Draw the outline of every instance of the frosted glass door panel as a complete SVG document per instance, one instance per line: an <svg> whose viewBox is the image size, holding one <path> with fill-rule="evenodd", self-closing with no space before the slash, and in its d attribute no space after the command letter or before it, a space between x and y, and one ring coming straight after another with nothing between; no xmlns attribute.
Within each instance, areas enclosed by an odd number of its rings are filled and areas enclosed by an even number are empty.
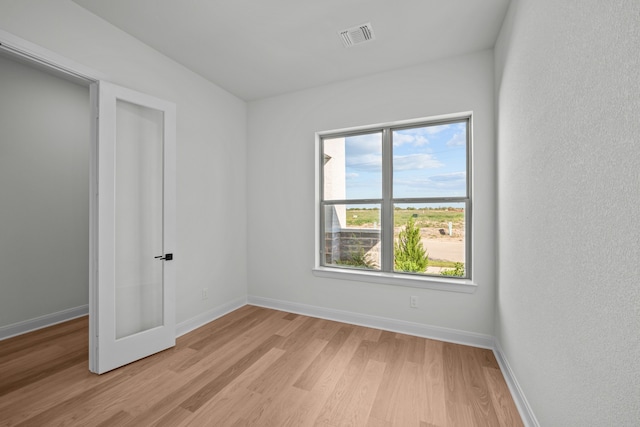
<svg viewBox="0 0 640 427"><path fill-rule="evenodd" d="M163 325L163 261L154 257L163 256L163 112L124 101L117 100L116 107L115 188L115 298L116 340Z"/></svg>

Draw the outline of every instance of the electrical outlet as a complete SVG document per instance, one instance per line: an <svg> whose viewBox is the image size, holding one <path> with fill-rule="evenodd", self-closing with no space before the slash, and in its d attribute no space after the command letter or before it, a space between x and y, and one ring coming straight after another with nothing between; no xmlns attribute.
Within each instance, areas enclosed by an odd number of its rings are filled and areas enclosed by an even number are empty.
<svg viewBox="0 0 640 427"><path fill-rule="evenodd" d="M202 291L202 299L205 300L208 298L208 288L203 288Z"/></svg>
<svg viewBox="0 0 640 427"><path fill-rule="evenodd" d="M410 307L413 308L418 308L418 297L416 296L411 296L410 299Z"/></svg>

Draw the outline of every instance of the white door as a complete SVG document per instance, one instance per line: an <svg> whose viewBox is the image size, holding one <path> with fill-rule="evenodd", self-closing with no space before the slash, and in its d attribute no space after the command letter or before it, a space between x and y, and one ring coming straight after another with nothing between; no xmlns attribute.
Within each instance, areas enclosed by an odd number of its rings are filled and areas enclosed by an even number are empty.
<svg viewBox="0 0 640 427"><path fill-rule="evenodd" d="M91 89L97 95L97 143L93 146L92 219L92 260L90 304L90 371L103 373L176 345L175 343L175 104L102 81Z"/></svg>

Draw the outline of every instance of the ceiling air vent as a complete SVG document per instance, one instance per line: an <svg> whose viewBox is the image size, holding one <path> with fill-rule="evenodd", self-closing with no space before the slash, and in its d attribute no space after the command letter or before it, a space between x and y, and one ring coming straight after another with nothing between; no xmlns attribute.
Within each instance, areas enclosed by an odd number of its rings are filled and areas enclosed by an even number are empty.
<svg viewBox="0 0 640 427"><path fill-rule="evenodd" d="M372 27L370 23L366 23L358 26L343 30L339 32L342 42L345 47L351 47L351 46L367 42L375 39Z"/></svg>

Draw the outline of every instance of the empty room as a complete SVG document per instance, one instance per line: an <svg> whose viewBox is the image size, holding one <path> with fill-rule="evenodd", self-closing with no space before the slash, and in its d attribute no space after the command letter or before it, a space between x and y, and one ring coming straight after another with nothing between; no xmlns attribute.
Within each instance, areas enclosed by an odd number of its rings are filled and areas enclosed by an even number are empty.
<svg viewBox="0 0 640 427"><path fill-rule="evenodd" d="M0 0L0 426L187 426L640 426L640 275L633 266L640 257L640 79L640 3L636 0L327 0Z"/></svg>

